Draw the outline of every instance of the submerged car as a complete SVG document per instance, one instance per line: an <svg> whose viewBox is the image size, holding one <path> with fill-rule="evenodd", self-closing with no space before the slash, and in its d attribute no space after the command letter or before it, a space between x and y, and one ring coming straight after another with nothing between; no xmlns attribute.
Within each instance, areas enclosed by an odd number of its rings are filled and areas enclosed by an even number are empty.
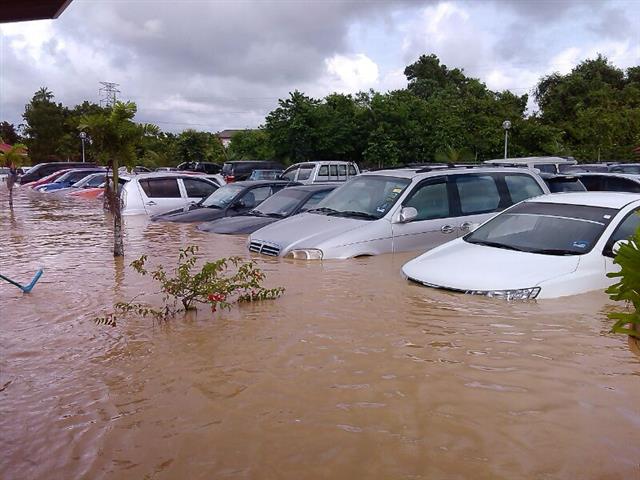
<svg viewBox="0 0 640 480"><path fill-rule="evenodd" d="M190 205L194 205L218 189L219 185L214 181L195 175L176 173L155 172L140 174L132 177L124 186L121 193L122 215L155 215L176 209L186 210Z"/></svg>
<svg viewBox="0 0 640 480"><path fill-rule="evenodd" d="M265 181L244 181L231 183L219 188L215 192L198 202L191 205L186 209L179 208L159 215L155 215L151 219L155 221L166 221L186 223L195 222L205 222L228 216L240 215L249 212L273 194L291 184L290 182L278 180Z"/></svg>
<svg viewBox="0 0 640 480"><path fill-rule="evenodd" d="M619 267L613 263L617 242L627 240L640 225L640 194L585 192L554 194L526 200L501 213L470 233L423 254L402 267L403 274L410 280L428 287L511 300L554 298L604 289L616 280L606 277L607 273L617 271Z"/></svg>
<svg viewBox="0 0 640 480"><path fill-rule="evenodd" d="M52 182L35 187L36 190L40 192L52 192L71 187L74 184L86 178L86 177L95 173L105 173L107 169L101 168L94 168L92 169L86 168L84 169L74 169L70 170L56 179Z"/></svg>
<svg viewBox="0 0 640 480"><path fill-rule="evenodd" d="M332 185L308 185L304 186L294 186L283 189L268 198L256 207L245 214L220 219L200 224L197 229L204 231L221 234L249 234L265 226L302 212L315 208L319 202L336 187Z"/></svg>
<svg viewBox="0 0 640 480"><path fill-rule="evenodd" d="M549 193L549 189L535 171L522 168L481 167L475 168L396 169L364 173L339 186L314 209L260 229L250 236L248 246L251 251L268 255L313 260L334 258L341 259L386 253L432 248L458 236L466 234L471 225L484 221L498 212L526 198Z"/></svg>

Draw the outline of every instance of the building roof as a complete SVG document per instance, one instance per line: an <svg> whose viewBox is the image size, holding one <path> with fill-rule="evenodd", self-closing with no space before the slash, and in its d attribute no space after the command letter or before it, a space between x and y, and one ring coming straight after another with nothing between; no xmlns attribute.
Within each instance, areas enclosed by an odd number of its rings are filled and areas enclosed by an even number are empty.
<svg viewBox="0 0 640 480"><path fill-rule="evenodd" d="M15 1L2 2L2 6L0 9L0 23L37 20L46 19L55 19L65 10L72 0L19 0Z"/></svg>
<svg viewBox="0 0 640 480"><path fill-rule="evenodd" d="M253 129L226 129L221 131L216 134L219 138L224 139L231 139L231 137L237 133L246 131L250 131Z"/></svg>

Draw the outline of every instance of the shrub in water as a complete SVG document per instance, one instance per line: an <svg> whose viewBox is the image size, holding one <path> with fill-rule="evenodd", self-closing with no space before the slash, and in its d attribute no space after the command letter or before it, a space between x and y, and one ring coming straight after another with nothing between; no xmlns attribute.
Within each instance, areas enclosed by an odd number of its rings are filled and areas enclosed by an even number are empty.
<svg viewBox="0 0 640 480"><path fill-rule="evenodd" d="M180 250L178 264L170 274L160 265L150 272L145 268L148 256L144 255L130 264L142 276L149 275L160 284L160 290L163 295L163 307L159 309L135 301L137 297L128 303L120 302L115 304L115 312L95 320L97 324L115 326L117 317L132 314L142 316L150 316L159 321L164 321L175 316L177 313L196 309L198 304L208 304L213 313L218 309L228 309L235 303L274 299L280 296L285 291L282 287L267 289L262 286L265 276L254 261L245 261L238 257L225 258L212 262L206 262L199 271L195 271L198 246L190 246Z"/></svg>

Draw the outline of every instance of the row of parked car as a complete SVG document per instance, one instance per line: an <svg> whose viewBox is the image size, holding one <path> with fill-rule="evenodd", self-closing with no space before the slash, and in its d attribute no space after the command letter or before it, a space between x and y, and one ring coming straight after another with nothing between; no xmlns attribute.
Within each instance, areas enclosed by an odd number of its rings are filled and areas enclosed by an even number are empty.
<svg viewBox="0 0 640 480"><path fill-rule="evenodd" d="M121 198L123 215L147 214L154 221L193 222L203 231L221 234L248 234L248 250L258 254L308 260L343 259L392 252L427 250L425 254L403 266L403 273L408 279L426 286L498 297L526 299L561 296L604 287L609 281L604 273L614 270L613 259L616 243L627 238L640 224L640 175L605 172L558 173L576 162L562 158L497 160L484 165L435 165L397 168L360 173L356 166L347 162L308 162L290 167L276 179L225 182L225 177L197 172L159 172L122 176ZM70 187L45 187L44 191L79 193L106 177L106 172L68 171L66 181L85 173L84 178Z"/></svg>

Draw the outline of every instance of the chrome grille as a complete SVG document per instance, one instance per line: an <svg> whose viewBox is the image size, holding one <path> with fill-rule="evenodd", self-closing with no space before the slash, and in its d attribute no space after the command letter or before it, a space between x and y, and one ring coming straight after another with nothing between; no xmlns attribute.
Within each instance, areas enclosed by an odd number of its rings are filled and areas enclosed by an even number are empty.
<svg viewBox="0 0 640 480"><path fill-rule="evenodd" d="M280 248L278 245L272 244L267 243L259 241L251 241L249 246L249 250L253 252L271 256L278 256L280 252Z"/></svg>

